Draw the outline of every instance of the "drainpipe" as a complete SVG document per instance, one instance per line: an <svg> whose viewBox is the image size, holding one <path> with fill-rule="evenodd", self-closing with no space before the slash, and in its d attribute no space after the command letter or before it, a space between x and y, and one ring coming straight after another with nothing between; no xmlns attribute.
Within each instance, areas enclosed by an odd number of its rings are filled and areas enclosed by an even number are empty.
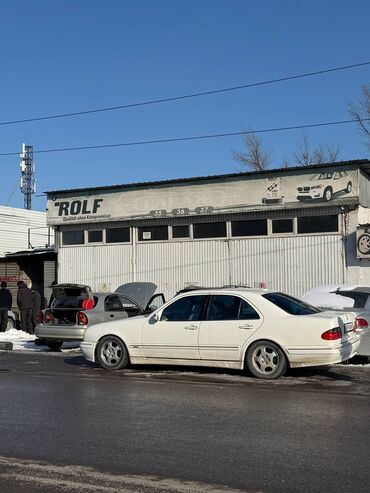
<svg viewBox="0 0 370 493"><path fill-rule="evenodd" d="M131 227L132 248L132 255L131 259L132 269L131 268L132 281L130 282L136 282L136 273L137 253L137 240L136 242L137 228L135 227Z"/></svg>
<svg viewBox="0 0 370 493"><path fill-rule="evenodd" d="M343 283L346 284L347 280L347 261L348 251L347 253L348 245L349 223L350 219L349 217L349 213L347 208L342 206L341 208L342 214L341 213L342 221L342 225L343 245L342 250L343 272Z"/></svg>

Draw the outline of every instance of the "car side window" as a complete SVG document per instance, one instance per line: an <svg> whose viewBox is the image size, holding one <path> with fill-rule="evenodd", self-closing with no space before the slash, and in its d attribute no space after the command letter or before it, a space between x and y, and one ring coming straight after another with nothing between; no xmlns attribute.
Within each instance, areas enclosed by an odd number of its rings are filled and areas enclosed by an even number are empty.
<svg viewBox="0 0 370 493"><path fill-rule="evenodd" d="M123 311L124 309L122 302L119 296L117 295L110 295L112 296L108 296L105 300L105 311Z"/></svg>
<svg viewBox="0 0 370 493"><path fill-rule="evenodd" d="M238 320L239 314L240 303L241 299L239 297L227 295L213 295L210 300L206 320L210 321L225 320Z"/></svg>
<svg viewBox="0 0 370 493"><path fill-rule="evenodd" d="M196 296L188 296L175 301L165 308L162 313L161 317L161 321L199 321L204 303L207 297L204 295L198 295Z"/></svg>
<svg viewBox="0 0 370 493"><path fill-rule="evenodd" d="M126 311L129 317L136 316L140 314L141 314L141 310L139 308L134 302L127 298L122 296L119 296L120 301L122 304L124 312L125 311Z"/></svg>
<svg viewBox="0 0 370 493"><path fill-rule="evenodd" d="M239 319L242 320L256 320L260 319L260 317L256 310L252 307L249 303L242 299L241 302L239 315Z"/></svg>
<svg viewBox="0 0 370 493"><path fill-rule="evenodd" d="M319 313L321 310L309 304L290 296L283 293L275 292L268 293L261 295L282 310L292 315L310 315L315 313Z"/></svg>
<svg viewBox="0 0 370 493"><path fill-rule="evenodd" d="M235 320L256 320L260 318L259 314L256 311L248 302L236 296L226 295L213 295L210 300L206 320L210 321Z"/></svg>

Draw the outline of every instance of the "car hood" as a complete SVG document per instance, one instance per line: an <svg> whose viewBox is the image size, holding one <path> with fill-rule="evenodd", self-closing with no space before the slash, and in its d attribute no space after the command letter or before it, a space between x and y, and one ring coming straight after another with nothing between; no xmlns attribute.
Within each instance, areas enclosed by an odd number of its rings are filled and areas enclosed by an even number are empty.
<svg viewBox="0 0 370 493"><path fill-rule="evenodd" d="M114 292L126 296L136 303L142 311L145 311L150 300L157 289L157 285L153 283L147 282L134 282L130 283L127 283L118 287Z"/></svg>
<svg viewBox="0 0 370 493"><path fill-rule="evenodd" d="M323 185L323 180L311 180L309 181L304 181L299 183L298 187L307 187L312 188L310 187L315 187L318 185Z"/></svg>

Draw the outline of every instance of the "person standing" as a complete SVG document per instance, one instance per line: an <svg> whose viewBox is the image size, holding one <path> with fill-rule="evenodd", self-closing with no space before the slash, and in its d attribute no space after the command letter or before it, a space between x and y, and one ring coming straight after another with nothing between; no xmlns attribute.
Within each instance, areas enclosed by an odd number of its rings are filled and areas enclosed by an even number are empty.
<svg viewBox="0 0 370 493"><path fill-rule="evenodd" d="M18 288L17 299L17 304L19 308L20 312L21 320L21 326L22 330L31 334L33 333L32 314L33 316L33 296L32 292L22 280L17 283Z"/></svg>
<svg viewBox="0 0 370 493"><path fill-rule="evenodd" d="M11 310L12 306L12 296L10 291L7 287L7 283L4 281L2 281L0 291L0 331L5 332L7 328L8 320L8 310Z"/></svg>

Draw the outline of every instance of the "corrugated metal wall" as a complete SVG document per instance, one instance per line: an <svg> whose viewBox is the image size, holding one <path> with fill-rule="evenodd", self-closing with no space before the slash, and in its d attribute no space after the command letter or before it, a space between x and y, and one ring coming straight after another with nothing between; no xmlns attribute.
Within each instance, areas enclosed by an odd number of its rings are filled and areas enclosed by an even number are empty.
<svg viewBox="0 0 370 493"><path fill-rule="evenodd" d="M93 291L106 291L115 290L119 285L132 281L132 266L131 262L132 250L132 245L110 245L86 247L76 247L60 248L58 260L58 282L73 282L86 284L90 285Z"/></svg>
<svg viewBox="0 0 370 493"><path fill-rule="evenodd" d="M54 261L45 261L43 266L44 268L44 297L48 302L50 299L52 291L51 287L50 287L52 282L56 280L56 262Z"/></svg>
<svg viewBox="0 0 370 493"><path fill-rule="evenodd" d="M77 282L89 284L93 290L114 290L121 284L132 281L154 281L167 298L171 297L180 289L187 285L194 284L209 286L218 286L226 284L246 284L257 288L262 281L269 288L282 290L296 296L300 296L315 285L344 283L343 248L341 235L330 235L255 238L235 240L219 240L147 243L136 244L136 249L131 245L109 245L89 247L69 247L59 249L59 282Z"/></svg>
<svg viewBox="0 0 370 493"><path fill-rule="evenodd" d="M265 283L268 288L281 290L295 296L300 296L313 287L318 285L344 283L344 273L342 251L342 239L340 235L320 235L316 236L302 236L246 239L230 241L231 283L240 284L247 284L254 287L258 287L259 283Z"/></svg>
<svg viewBox="0 0 370 493"><path fill-rule="evenodd" d="M156 283L167 298L171 297L180 289L187 285L195 284L207 286L217 286L229 283L229 268L228 241L212 241L172 242L166 242L137 245L136 281L151 281Z"/></svg>
<svg viewBox="0 0 370 493"><path fill-rule="evenodd" d="M4 206L0 206L0 256L10 252L15 252L28 249L28 234L29 228L41 228L43 229L31 230L31 234L34 248L39 247L44 247L48 241L46 222L46 212L32 211Z"/></svg>

